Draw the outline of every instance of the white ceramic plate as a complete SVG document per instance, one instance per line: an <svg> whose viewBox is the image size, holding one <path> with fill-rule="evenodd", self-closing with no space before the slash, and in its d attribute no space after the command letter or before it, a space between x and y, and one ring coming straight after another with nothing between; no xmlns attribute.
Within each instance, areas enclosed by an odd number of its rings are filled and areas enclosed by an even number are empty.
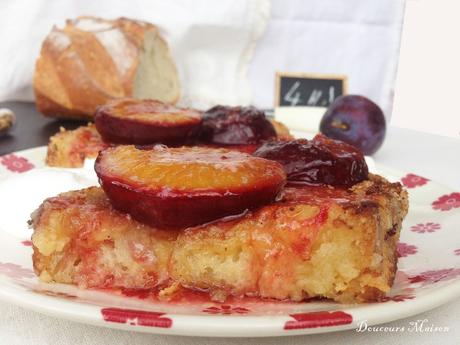
<svg viewBox="0 0 460 345"><path fill-rule="evenodd" d="M410 211L405 221L399 245L399 268L395 284L386 301L379 303L359 305L341 305L329 302L291 303L267 303L234 301L230 303L194 302L178 305L151 302L139 296L123 296L91 290L80 290L72 286L45 284L39 282L33 272L32 267L30 240L31 232L26 223L30 214L45 198L61 192L85 187L97 183L92 169L54 169L44 167L45 148L37 148L0 157L0 299L50 315L95 325L141 332L205 336L231 336L235 337L292 335L328 332L354 328L364 320L370 325L386 322L410 316L433 308L460 296L460 194L438 184L415 175L391 171L377 166L378 172L394 181L400 180L408 188L410 195Z"/></svg>

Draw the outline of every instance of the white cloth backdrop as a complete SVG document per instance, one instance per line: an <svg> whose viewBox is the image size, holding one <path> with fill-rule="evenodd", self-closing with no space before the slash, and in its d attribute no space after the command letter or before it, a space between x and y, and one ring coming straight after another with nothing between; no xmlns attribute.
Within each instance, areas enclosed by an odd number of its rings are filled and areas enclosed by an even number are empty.
<svg viewBox="0 0 460 345"><path fill-rule="evenodd" d="M359 0L273 0L272 4L271 17L266 31L257 46L250 68L249 75L253 92L253 104L265 107L273 105L274 87L274 71L306 72L348 75L349 93L363 94L371 98L381 106L388 118L391 114L394 84L396 74L400 40L404 9L404 0L381 0L377 1Z"/></svg>
<svg viewBox="0 0 460 345"><path fill-rule="evenodd" d="M377 1L359 0L273 0L270 7L270 0L177 0L171 1L149 0L101 0L97 1L1 0L0 8L0 100L34 100L31 85L34 64L42 41L53 25L63 25L65 19L82 15L95 15L110 18L121 16L137 18L153 22L160 26L169 42L179 69L183 92L182 103L204 108L217 103L230 104L252 104L265 108L273 107L275 71L339 73L349 75L349 91L366 95L378 102L389 116L396 70L404 5L404 0L381 0Z"/></svg>

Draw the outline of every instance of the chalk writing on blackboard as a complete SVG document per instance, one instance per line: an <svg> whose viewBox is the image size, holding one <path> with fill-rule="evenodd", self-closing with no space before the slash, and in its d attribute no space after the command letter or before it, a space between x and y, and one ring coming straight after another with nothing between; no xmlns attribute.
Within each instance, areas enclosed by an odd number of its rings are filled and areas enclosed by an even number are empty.
<svg viewBox="0 0 460 345"><path fill-rule="evenodd" d="M276 77L275 98L275 107L282 106L300 106L327 107L338 97L347 93L347 77L343 75L326 75L298 73L277 73Z"/></svg>

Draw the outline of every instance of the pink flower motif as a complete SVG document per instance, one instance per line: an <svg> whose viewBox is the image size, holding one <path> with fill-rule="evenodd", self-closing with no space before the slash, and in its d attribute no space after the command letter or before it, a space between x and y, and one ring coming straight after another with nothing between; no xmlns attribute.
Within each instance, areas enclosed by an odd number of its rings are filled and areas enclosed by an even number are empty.
<svg viewBox="0 0 460 345"><path fill-rule="evenodd" d="M432 207L436 210L447 211L453 208L459 208L460 206L460 193L456 192L450 194L441 196L437 200L432 203Z"/></svg>
<svg viewBox="0 0 460 345"><path fill-rule="evenodd" d="M7 276L11 278L21 279L24 278L31 278L35 276L35 275L32 270L24 268L19 265L12 263L4 263L0 262L0 274L6 275Z"/></svg>
<svg viewBox="0 0 460 345"><path fill-rule="evenodd" d="M408 188L416 188L414 187L425 185L429 180L423 177L413 174L410 173L401 179L401 180L404 186L405 186Z"/></svg>
<svg viewBox="0 0 460 345"><path fill-rule="evenodd" d="M246 308L242 307L234 307L230 305L222 305L220 306L215 306L206 308L202 310L203 312L211 314L220 314L224 315L239 314L247 314L250 310Z"/></svg>
<svg viewBox="0 0 460 345"><path fill-rule="evenodd" d="M417 253L417 247L413 245L411 245L404 243L401 242L397 243L397 251L398 257L407 257L408 255L412 255Z"/></svg>
<svg viewBox="0 0 460 345"><path fill-rule="evenodd" d="M444 281L454 279L460 276L460 268L450 268L448 269L444 269L425 271L417 275L409 277L410 283L421 283L425 284L436 283L440 281Z"/></svg>
<svg viewBox="0 0 460 345"><path fill-rule="evenodd" d="M411 231L419 233L431 233L441 229L441 225L437 223L429 222L427 223L420 223L415 225L410 228Z"/></svg>
<svg viewBox="0 0 460 345"><path fill-rule="evenodd" d="M14 154L11 154L0 157L0 163L6 167L9 171L15 172L22 173L30 170L34 168L34 165L27 160L26 158L17 156Z"/></svg>
<svg viewBox="0 0 460 345"><path fill-rule="evenodd" d="M32 241L28 240L23 240L25 241L21 241L21 244L27 247L31 247L32 245Z"/></svg>
<svg viewBox="0 0 460 345"><path fill-rule="evenodd" d="M459 249L455 249L454 252L454 254L460 256L460 247Z"/></svg>
<svg viewBox="0 0 460 345"><path fill-rule="evenodd" d="M383 302L393 301L396 302L402 302L406 300L410 300L415 298L416 297L412 294L396 294L398 295L390 296L386 296L380 301Z"/></svg>

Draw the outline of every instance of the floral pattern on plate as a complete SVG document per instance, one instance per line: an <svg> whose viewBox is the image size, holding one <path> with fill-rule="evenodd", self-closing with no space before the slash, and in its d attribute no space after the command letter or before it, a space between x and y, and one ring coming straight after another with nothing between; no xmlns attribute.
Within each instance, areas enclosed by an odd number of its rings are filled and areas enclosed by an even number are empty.
<svg viewBox="0 0 460 345"><path fill-rule="evenodd" d="M15 154L11 154L0 157L0 163L8 169L9 171L17 173L22 173L30 170L34 168L34 165L31 163L24 157L19 156Z"/></svg>
<svg viewBox="0 0 460 345"><path fill-rule="evenodd" d="M408 244L401 242L400 241L397 245L397 253L399 258L408 256L409 255L413 255L417 253L417 247L413 245Z"/></svg>
<svg viewBox="0 0 460 345"><path fill-rule="evenodd" d="M440 196L439 198L432 203L433 210L448 211L454 208L459 208L460 206L460 193L456 192L452 193Z"/></svg>
<svg viewBox="0 0 460 345"><path fill-rule="evenodd" d="M246 314L251 311L247 308L238 306L234 306L226 304L225 304L218 306L214 306L203 309L203 313L214 314L230 315L239 314Z"/></svg>
<svg viewBox="0 0 460 345"><path fill-rule="evenodd" d="M437 231L441 229L441 225L438 223L430 222L426 222L428 223L419 223L413 226L411 226L410 230L417 233L432 233Z"/></svg>
<svg viewBox="0 0 460 345"><path fill-rule="evenodd" d="M402 184L406 187L409 188L413 188L422 186L428 183L429 180L423 177L410 173L401 179Z"/></svg>

